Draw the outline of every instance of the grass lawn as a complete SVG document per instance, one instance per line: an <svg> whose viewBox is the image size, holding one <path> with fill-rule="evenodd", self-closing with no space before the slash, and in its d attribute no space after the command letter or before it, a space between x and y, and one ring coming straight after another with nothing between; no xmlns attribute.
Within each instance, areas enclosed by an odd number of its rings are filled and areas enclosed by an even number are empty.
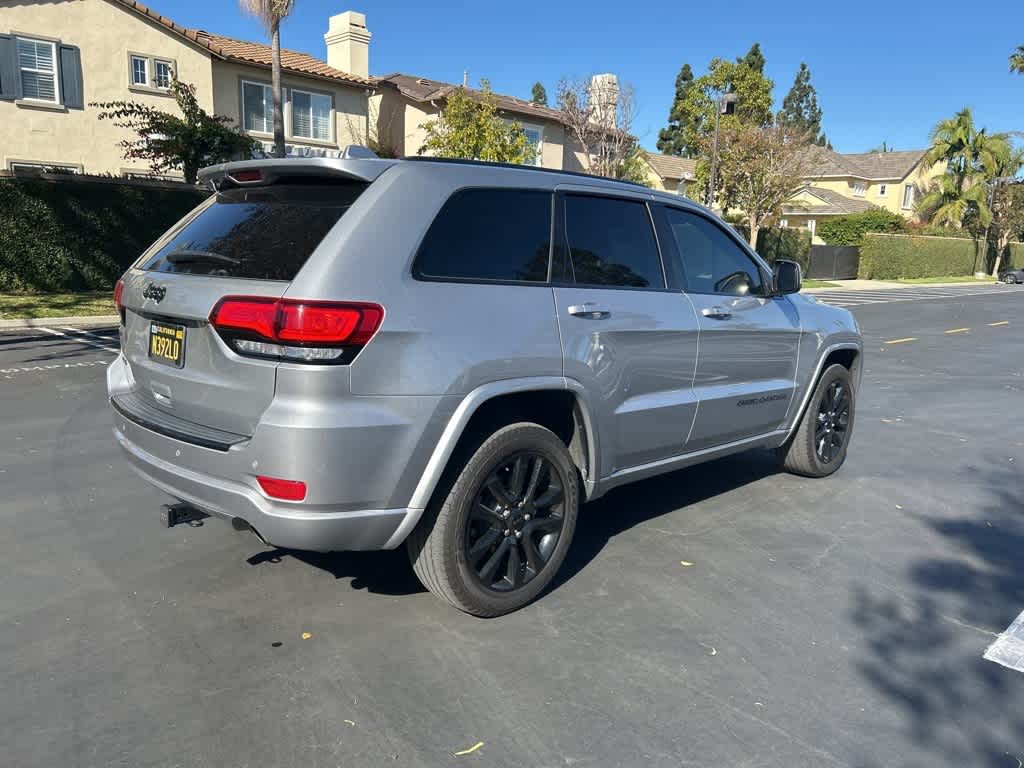
<svg viewBox="0 0 1024 768"><path fill-rule="evenodd" d="M991 277L981 278L977 278L972 275L966 276L950 276L915 278L903 278L884 282L892 282L908 284L921 284L944 283L962 282L969 283L973 282L984 283L990 283L995 282L995 278Z"/></svg>
<svg viewBox="0 0 1024 768"><path fill-rule="evenodd" d="M0 294L0 319L13 319L80 316L115 315L116 311L111 292L83 292L81 293L34 294Z"/></svg>
<svg viewBox="0 0 1024 768"><path fill-rule="evenodd" d="M810 280L806 279L802 281L802 288L806 289L825 288L840 287L838 283L834 282L818 280Z"/></svg>

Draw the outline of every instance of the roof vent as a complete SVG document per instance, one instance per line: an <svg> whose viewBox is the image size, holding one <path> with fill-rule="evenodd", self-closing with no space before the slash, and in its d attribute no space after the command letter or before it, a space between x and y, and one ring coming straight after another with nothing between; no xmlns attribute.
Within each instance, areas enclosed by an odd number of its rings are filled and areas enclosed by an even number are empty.
<svg viewBox="0 0 1024 768"><path fill-rule="evenodd" d="M422 78L418 78L415 82L420 85L429 85L431 84L429 80Z"/></svg>

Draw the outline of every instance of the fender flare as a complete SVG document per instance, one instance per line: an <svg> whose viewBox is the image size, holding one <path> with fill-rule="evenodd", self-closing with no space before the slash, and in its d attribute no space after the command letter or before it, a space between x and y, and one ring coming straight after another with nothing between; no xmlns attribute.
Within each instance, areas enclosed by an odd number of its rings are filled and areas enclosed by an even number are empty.
<svg viewBox="0 0 1024 768"><path fill-rule="evenodd" d="M581 414L586 437L588 465L592 476L599 470L599 436L583 385L575 380L560 376L540 376L498 381L482 385L464 396L449 420L431 455L409 502L405 518L382 548L394 549L403 542L419 522L456 447L472 417L483 404L499 396L534 391L552 390L573 392ZM588 497L596 484L594 476L584 480Z"/></svg>
<svg viewBox="0 0 1024 768"><path fill-rule="evenodd" d="M863 344L852 342L839 342L826 346L820 354L812 376L791 424L786 430L783 443L788 442L797 429L809 404L811 397L824 370L825 361L833 352L845 349L851 349L857 352L859 357L863 357ZM860 389L860 375L854 383L855 391ZM857 368L862 375L863 369L863 363Z"/></svg>

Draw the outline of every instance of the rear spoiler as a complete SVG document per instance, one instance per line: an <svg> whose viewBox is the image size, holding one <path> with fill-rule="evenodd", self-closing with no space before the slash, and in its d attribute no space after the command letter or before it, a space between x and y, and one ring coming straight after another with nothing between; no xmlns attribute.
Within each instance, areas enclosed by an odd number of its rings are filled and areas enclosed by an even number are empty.
<svg viewBox="0 0 1024 768"><path fill-rule="evenodd" d="M398 161L374 158L284 158L236 161L207 167L200 170L198 174L199 181L219 189L225 186L256 186L272 184L281 177L316 176L371 182Z"/></svg>

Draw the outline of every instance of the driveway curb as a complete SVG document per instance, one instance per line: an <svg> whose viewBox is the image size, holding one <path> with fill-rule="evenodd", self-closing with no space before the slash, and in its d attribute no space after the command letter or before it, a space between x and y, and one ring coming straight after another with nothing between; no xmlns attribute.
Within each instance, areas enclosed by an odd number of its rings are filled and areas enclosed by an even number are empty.
<svg viewBox="0 0 1024 768"><path fill-rule="evenodd" d="M109 315L105 316L82 316L6 319L0 319L0 330L25 329L54 326L61 327L72 326L81 328L110 326L119 324L120 320L119 315Z"/></svg>

